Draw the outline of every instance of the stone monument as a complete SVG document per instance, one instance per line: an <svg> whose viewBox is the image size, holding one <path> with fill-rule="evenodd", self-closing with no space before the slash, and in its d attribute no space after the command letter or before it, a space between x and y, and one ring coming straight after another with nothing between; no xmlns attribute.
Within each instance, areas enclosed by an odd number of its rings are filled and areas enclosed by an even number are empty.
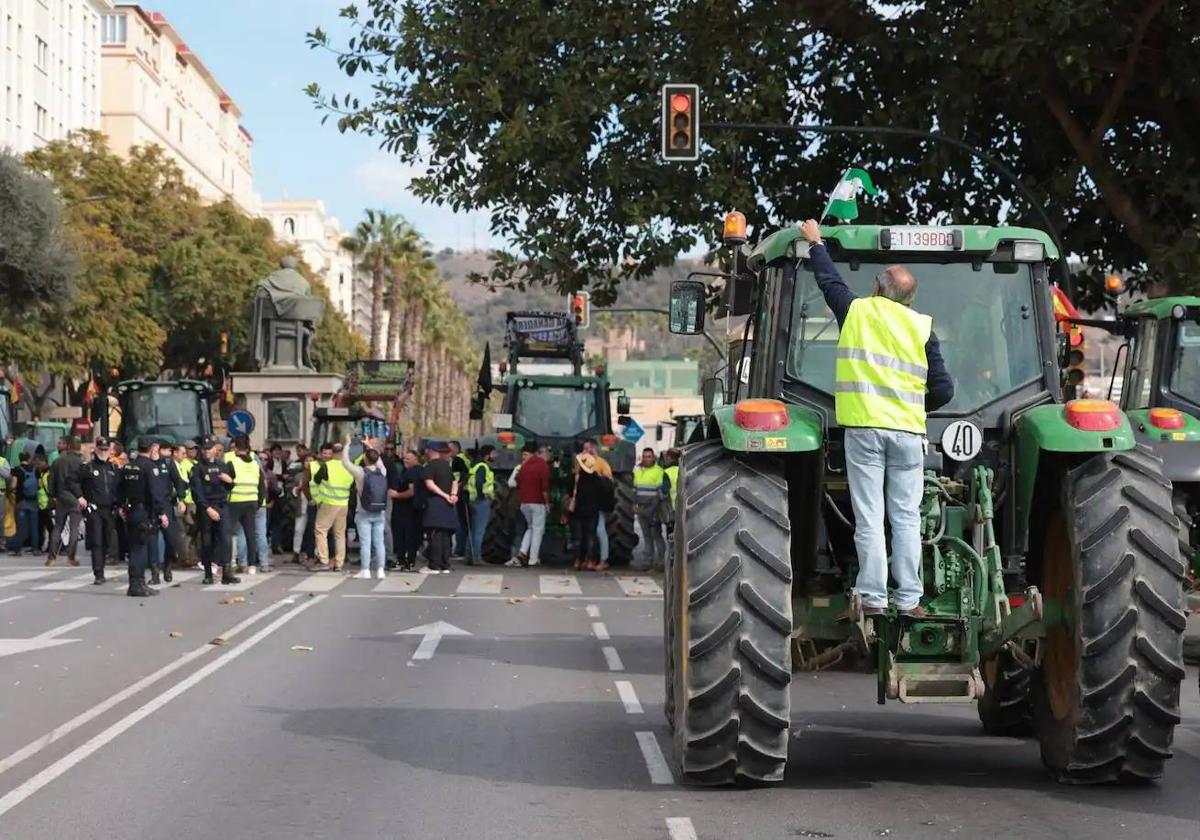
<svg viewBox="0 0 1200 840"><path fill-rule="evenodd" d="M300 371L315 372L311 353L316 324L323 318L324 300L312 295L309 283L296 269L296 260L287 255L281 262L281 267L262 280L255 292L253 314L252 349L254 361L260 371Z"/></svg>

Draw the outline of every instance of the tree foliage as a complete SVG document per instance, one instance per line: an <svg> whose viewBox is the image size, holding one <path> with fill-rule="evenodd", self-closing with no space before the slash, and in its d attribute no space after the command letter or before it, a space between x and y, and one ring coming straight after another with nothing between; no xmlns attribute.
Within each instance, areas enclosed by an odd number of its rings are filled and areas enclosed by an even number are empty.
<svg viewBox="0 0 1200 840"><path fill-rule="evenodd" d="M6 316L27 316L33 310L43 310L67 298L71 294L77 260L62 226L62 204L50 181L29 171L17 157L0 150L0 293L5 301Z"/></svg>
<svg viewBox="0 0 1200 840"><path fill-rule="evenodd" d="M742 208L758 232L815 214L842 170L851 163L869 169L886 192L863 221L1037 222L1037 215L991 170L958 151L921 141L707 131L699 164L660 163L657 90L667 80L701 83L705 121L886 125L933 129L980 147L1009 165L1044 203L1071 252L1084 258L1089 282L1114 269L1134 272L1134 286L1191 289L1200 284L1198 153L1200 149L1200 20L1185 4L1039 0L930 0L920 3L853 3L846 0L685 4L646 0L549 0L517 4L459 0L397 4L389 0L368 0L340 11L356 29L347 44L334 46L321 28L309 33L310 44L334 50L345 74L369 80L366 94L331 95L312 84L308 94L346 130L369 133L407 162L425 167L414 189L429 201L491 212L493 232L511 243L513 254L500 254L490 280L510 285L552 281L564 289L592 285L603 305L622 279L642 278L700 242L714 240L723 210Z"/></svg>

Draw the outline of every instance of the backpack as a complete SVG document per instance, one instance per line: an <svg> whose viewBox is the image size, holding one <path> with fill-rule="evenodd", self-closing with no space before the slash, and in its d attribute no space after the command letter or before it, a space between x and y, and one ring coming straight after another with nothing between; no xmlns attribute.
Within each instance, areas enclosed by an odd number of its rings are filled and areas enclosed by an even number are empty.
<svg viewBox="0 0 1200 840"><path fill-rule="evenodd" d="M23 469L23 476L21 488L22 499L28 501L35 501L38 495L39 481L37 471L32 468Z"/></svg>
<svg viewBox="0 0 1200 840"><path fill-rule="evenodd" d="M373 512L385 511L387 505L387 499L388 481L386 475L377 470L367 469L365 471L361 496L361 506L364 511Z"/></svg>

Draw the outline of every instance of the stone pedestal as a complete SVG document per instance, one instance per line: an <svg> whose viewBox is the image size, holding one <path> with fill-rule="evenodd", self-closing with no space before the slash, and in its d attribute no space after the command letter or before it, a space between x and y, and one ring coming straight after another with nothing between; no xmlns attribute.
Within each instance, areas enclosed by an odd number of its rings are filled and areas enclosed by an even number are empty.
<svg viewBox="0 0 1200 840"><path fill-rule="evenodd" d="M267 444L277 442L292 449L298 443L308 443L312 427L314 408L331 406L332 396L342 387L343 377L339 375L301 372L260 371L256 372L236 372L231 374L234 393L244 400L243 408L255 417L255 427L250 437L252 447L258 449ZM315 403L311 397L314 393L320 396Z"/></svg>

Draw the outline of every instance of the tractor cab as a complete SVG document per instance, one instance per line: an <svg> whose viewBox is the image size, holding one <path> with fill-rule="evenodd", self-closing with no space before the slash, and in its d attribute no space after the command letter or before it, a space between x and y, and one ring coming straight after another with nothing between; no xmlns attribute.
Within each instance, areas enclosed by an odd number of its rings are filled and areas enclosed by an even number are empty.
<svg viewBox="0 0 1200 840"><path fill-rule="evenodd" d="M135 446L138 438L148 436L180 443L196 440L213 433L209 403L211 389L207 383L195 380L153 381L128 380L118 383L115 389L121 416L119 438L127 448Z"/></svg>
<svg viewBox="0 0 1200 840"><path fill-rule="evenodd" d="M363 438L370 437L395 440L398 436L400 414L411 395L415 369L411 360L357 360L350 363L343 387L334 396L332 407L315 409L310 447L315 451L324 443L342 443L348 435L351 439L351 459L361 455Z"/></svg>
<svg viewBox="0 0 1200 840"><path fill-rule="evenodd" d="M872 396L864 408L880 424L923 396L871 377L883 365L922 383L928 367L857 347L839 347L840 327L814 278L809 245L797 228L782 229L737 252L742 269L727 278L721 308L741 323L743 358L727 358L739 375L706 389L707 417L681 458L672 556L666 581L667 709L685 778L701 784L778 781L788 756L791 675L858 658L873 665L878 703L974 702L987 732L1037 735L1044 763L1059 780L1083 784L1160 776L1171 739L1160 721L1141 720L1132 711L1150 684L1156 708L1177 710L1183 616L1178 526L1159 459L1137 447L1130 419L1111 401L1063 399L1071 357L1070 338L1055 327L1051 267L1060 256L1047 233L1024 227L847 225L822 227L822 240L844 284L859 298L875 295L882 271L899 263L918 279L913 309L929 317L955 390L951 401L926 417L919 514L921 609L912 615L892 601L879 617L866 612L856 587L861 563L887 559L859 558L845 437L834 407L838 388ZM711 294L703 283L688 279L671 284L670 331L694 335L702 329ZM1161 659L1145 647L1150 637L1172 647ZM865 361L866 365L838 381L838 364Z"/></svg>

